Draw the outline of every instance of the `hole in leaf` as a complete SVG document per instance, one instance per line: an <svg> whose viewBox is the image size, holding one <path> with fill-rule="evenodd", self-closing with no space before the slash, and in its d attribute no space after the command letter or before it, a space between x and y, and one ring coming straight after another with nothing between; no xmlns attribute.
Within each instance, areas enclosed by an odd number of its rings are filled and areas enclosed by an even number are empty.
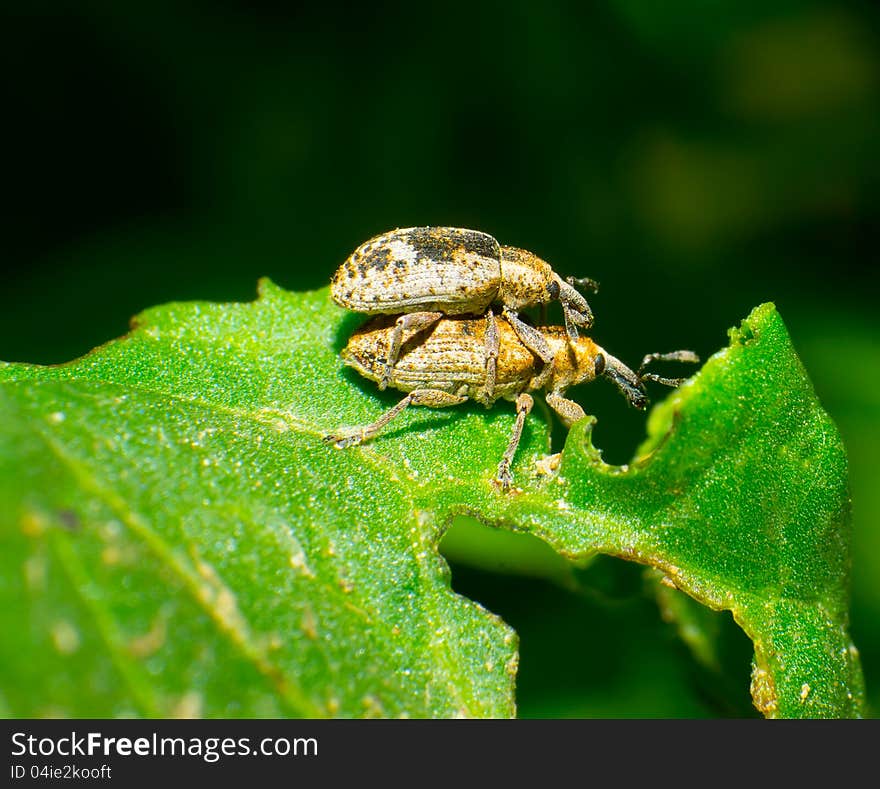
<svg viewBox="0 0 880 789"><path fill-rule="evenodd" d="M600 451L604 462L610 465L623 465L632 461L637 449L645 439L647 414L630 407L611 383L605 379L573 387L565 395L580 404L588 415L594 415L597 420L592 432L593 445ZM560 452L564 447L568 432L551 411L552 439L552 452ZM652 390L651 395L658 400L665 396L666 392Z"/></svg>
<svg viewBox="0 0 880 789"><path fill-rule="evenodd" d="M675 625L664 622L655 596L656 580L645 567L599 555L577 567L534 536L484 526L470 518L457 518L439 546L451 567L453 591L478 602L517 630L521 644L517 684L517 705L519 717L758 717L748 693L752 644L728 615L700 607L691 627L700 626L711 647L703 648L717 658L713 667L702 664L679 636Z"/></svg>

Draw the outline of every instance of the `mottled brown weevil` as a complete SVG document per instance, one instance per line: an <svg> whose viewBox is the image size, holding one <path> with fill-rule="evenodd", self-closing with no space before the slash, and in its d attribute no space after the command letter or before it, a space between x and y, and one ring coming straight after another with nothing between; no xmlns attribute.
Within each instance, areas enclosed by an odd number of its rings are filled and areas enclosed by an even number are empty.
<svg viewBox="0 0 880 789"><path fill-rule="evenodd" d="M683 381L644 372L645 366L655 360L699 362L695 353L686 351L646 355L637 374L587 337L579 337L573 344L564 327L544 326L537 328L553 355L549 365L522 343L514 330L506 323L499 324L496 381L491 394L486 392L485 337L489 324L482 318L469 316L442 318L428 333L408 328L398 356L388 378L390 385L409 394L371 424L357 429L342 429L324 436L324 441L343 449L370 440L409 405L439 408L460 404L471 398L489 407L498 398L514 401L517 416L509 443L497 468L496 481L505 491L512 483L510 467L521 436L525 419L534 405L529 391L547 389L546 400L567 428L586 415L581 406L563 395L569 387L603 376L610 379L633 407L644 409L648 403L643 382L652 381L675 387ZM354 333L342 353L343 361L368 379L379 382L386 375L385 362L397 324L395 316L381 316L370 321Z"/></svg>
<svg viewBox="0 0 880 789"><path fill-rule="evenodd" d="M490 235L474 230L446 227L413 227L393 230L377 236L360 245L338 269L331 282L331 298L341 306L365 314L397 314L384 367L378 379L380 390L391 384L392 369L397 359L404 331L427 329L446 315L485 314L487 320L484 389L490 398L495 385L499 342L493 305L500 305L501 313L523 343L547 364L555 354L542 334L518 317L518 309L558 300L562 306L567 336L573 344L578 339L577 326L590 328L593 316L587 301L573 286L597 290L597 284L591 279L561 279L544 260L525 250L502 245Z"/></svg>

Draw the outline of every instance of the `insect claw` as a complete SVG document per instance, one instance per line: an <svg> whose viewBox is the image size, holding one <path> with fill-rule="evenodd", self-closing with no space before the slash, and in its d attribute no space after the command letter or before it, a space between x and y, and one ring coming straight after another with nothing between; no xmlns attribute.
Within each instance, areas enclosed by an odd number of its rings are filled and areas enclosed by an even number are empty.
<svg viewBox="0 0 880 789"><path fill-rule="evenodd" d="M510 491L513 481L512 475L508 466L502 462L499 466L496 476L492 482L504 492Z"/></svg>
<svg viewBox="0 0 880 789"><path fill-rule="evenodd" d="M343 433L331 433L322 437L322 442L326 444L331 444L338 449L344 449L362 443L363 437L360 433L345 434Z"/></svg>

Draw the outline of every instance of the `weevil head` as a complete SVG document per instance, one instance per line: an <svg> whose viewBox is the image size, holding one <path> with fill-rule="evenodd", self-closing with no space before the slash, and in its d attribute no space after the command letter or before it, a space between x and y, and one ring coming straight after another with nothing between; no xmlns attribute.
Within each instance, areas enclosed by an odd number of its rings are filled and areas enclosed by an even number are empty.
<svg viewBox="0 0 880 789"><path fill-rule="evenodd" d="M344 364L354 369L361 375L371 380L379 381L384 373L390 327L393 325L393 316L383 316L372 319L357 329L350 337L345 347L341 350L340 355Z"/></svg>
<svg viewBox="0 0 880 789"><path fill-rule="evenodd" d="M542 333L554 352L552 370L546 380L545 386L552 391L561 392L574 385L591 381L604 373L606 364L602 349L589 337L581 336L572 341L562 327L546 327Z"/></svg>
<svg viewBox="0 0 880 789"><path fill-rule="evenodd" d="M531 252L513 247L503 246L501 250L501 278L498 299L504 306L512 310L518 310L529 305L542 304L559 298L560 284L565 285L553 271L549 264Z"/></svg>
<svg viewBox="0 0 880 789"><path fill-rule="evenodd" d="M501 250L501 278L498 299L508 309L517 310L530 305L545 304L551 301L558 301L562 304L570 338L575 339L574 325L587 328L592 325L593 317L592 312L585 298L573 285L559 277L547 262L528 251L513 247L503 246Z"/></svg>

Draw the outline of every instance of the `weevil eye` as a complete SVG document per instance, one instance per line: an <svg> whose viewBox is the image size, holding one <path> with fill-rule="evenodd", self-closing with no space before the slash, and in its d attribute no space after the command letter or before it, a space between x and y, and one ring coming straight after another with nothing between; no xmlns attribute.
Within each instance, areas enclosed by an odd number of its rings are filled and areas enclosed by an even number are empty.
<svg viewBox="0 0 880 789"><path fill-rule="evenodd" d="M598 353L594 361L594 369L596 377L600 376L604 373L606 365L606 361L604 356L602 353Z"/></svg>
<svg viewBox="0 0 880 789"><path fill-rule="evenodd" d="M558 299L560 294L560 287L558 281L552 280L546 287L548 293L553 300Z"/></svg>

